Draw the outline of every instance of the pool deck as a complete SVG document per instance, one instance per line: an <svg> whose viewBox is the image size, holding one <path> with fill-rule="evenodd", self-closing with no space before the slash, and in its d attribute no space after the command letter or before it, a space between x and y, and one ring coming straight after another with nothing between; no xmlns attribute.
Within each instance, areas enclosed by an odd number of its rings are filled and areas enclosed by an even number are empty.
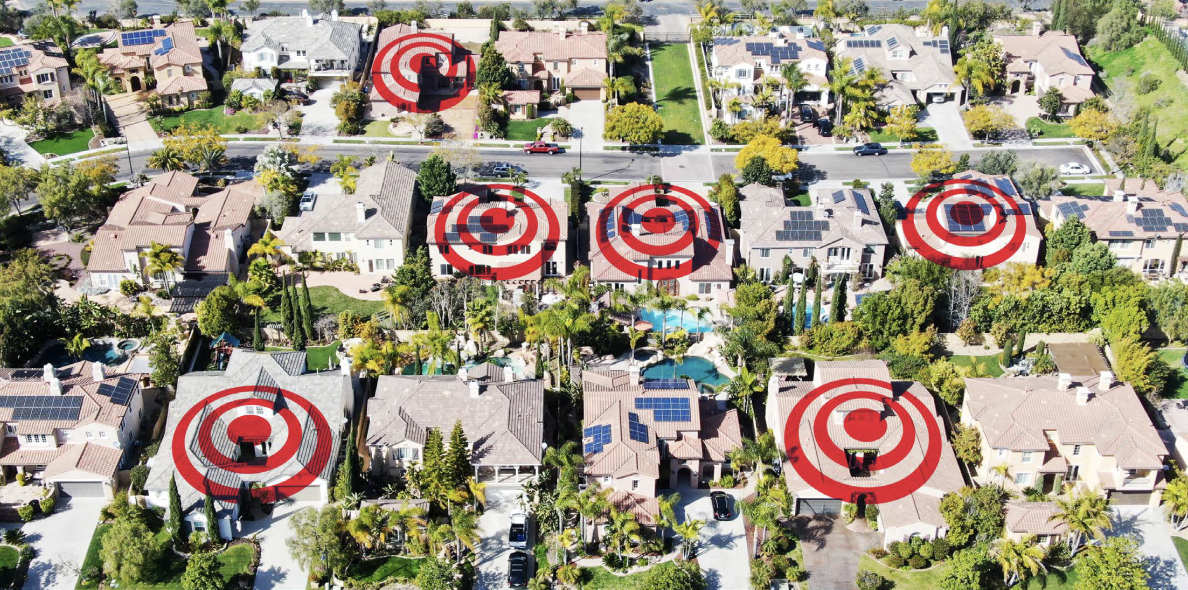
<svg viewBox="0 0 1188 590"><path fill-rule="evenodd" d="M717 351L723 344L722 338L716 333L712 332L705 332L702 341L693 343L689 348L685 356L698 356L711 361L719 373L729 379L733 379L737 374L730 363ZM612 362L590 363L592 368L612 370L628 370L630 365L631 352L622 354ZM654 364L663 360L663 356L657 355L648 360L648 365ZM656 350L647 346L647 350ZM635 351L643 350L646 348L640 348Z"/></svg>

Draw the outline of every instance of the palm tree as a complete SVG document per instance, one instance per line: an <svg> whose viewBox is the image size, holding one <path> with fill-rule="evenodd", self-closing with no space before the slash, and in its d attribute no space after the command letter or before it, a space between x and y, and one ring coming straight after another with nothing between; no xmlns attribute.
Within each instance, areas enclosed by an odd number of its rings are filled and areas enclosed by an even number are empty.
<svg viewBox="0 0 1188 590"><path fill-rule="evenodd" d="M1004 537L995 541L990 550L991 557L996 560L1003 570L1004 581L1008 587L1030 575L1034 577L1040 570L1047 571L1043 561L1045 554L1044 550L1035 544L1033 535L1025 535L1021 541L1014 541Z"/></svg>
<svg viewBox="0 0 1188 590"><path fill-rule="evenodd" d="M411 536L419 536L419 528L426 526L427 523L424 517L425 512L422 508L415 506L405 506L400 509L392 512L389 519L392 526L398 531L401 544Z"/></svg>
<svg viewBox="0 0 1188 590"><path fill-rule="evenodd" d="M582 539L585 539L586 521L590 520L592 523L603 516L610 505L608 500L611 490L604 490L599 488L596 482L578 495L577 509L582 530Z"/></svg>
<svg viewBox="0 0 1188 590"><path fill-rule="evenodd" d="M219 65L219 70L224 69L226 63L224 59L223 44L232 44L242 38L234 25L230 22L219 20L212 20L209 25L202 34L207 40L210 45L215 47L218 53Z"/></svg>
<svg viewBox="0 0 1188 590"><path fill-rule="evenodd" d="M610 77L615 78L615 66L623 63L629 58L634 57L640 57L644 54L642 49L631 44L631 38L629 33L613 33L607 35L607 59L610 65Z"/></svg>
<svg viewBox="0 0 1188 590"><path fill-rule="evenodd" d="M1074 556L1080 547L1082 538L1093 538L1099 540L1105 539L1104 530L1113 527L1108 517L1109 505L1105 497L1097 490L1087 491L1077 494L1071 486L1065 496L1055 499L1056 508L1049 520L1062 522L1068 526L1071 534L1070 543L1070 553Z"/></svg>
<svg viewBox="0 0 1188 590"><path fill-rule="evenodd" d="M676 526L679 522L675 512L675 507L679 504L681 497L679 493L674 492L667 495L660 495L657 497L658 505L658 513L656 516L656 521L660 529L662 539L667 539L667 529Z"/></svg>
<svg viewBox="0 0 1188 590"><path fill-rule="evenodd" d="M140 256L148 261L144 271L150 276L160 276L163 282L167 292L171 294L170 275L184 266L184 260L180 254L173 250L170 245L162 244L152 241L149 251L140 252Z"/></svg>
<svg viewBox="0 0 1188 590"><path fill-rule="evenodd" d="M497 84L487 83L479 86L479 100L489 105L499 103L504 105L504 99L503 90Z"/></svg>
<svg viewBox="0 0 1188 590"><path fill-rule="evenodd" d="M371 505L363 508L357 517L347 522L346 527L347 532L360 546L366 553L387 544L388 535L392 532L391 513L375 505Z"/></svg>
<svg viewBox="0 0 1188 590"><path fill-rule="evenodd" d="M709 321L712 317L712 310L707 307L696 307L692 310L699 325L698 336L698 341L700 342L704 340L705 330L700 327L709 323Z"/></svg>
<svg viewBox="0 0 1188 590"><path fill-rule="evenodd" d="M92 123L96 117L92 116L97 113L104 113L103 105L104 95L110 88L112 83L107 67L102 64L96 59L90 59L81 63L79 67L74 68L73 72L82 78L94 104L91 117Z"/></svg>
<svg viewBox="0 0 1188 590"><path fill-rule="evenodd" d="M750 372L744 365L739 371L736 377L728 384L726 388L736 406L752 419L753 425L755 425L756 418L753 401L755 395L762 395L766 388L766 383L756 374Z"/></svg>
<svg viewBox="0 0 1188 590"><path fill-rule="evenodd" d="M837 124L841 124L842 114L846 99L854 94L858 78L853 71L853 59L845 57L837 57L829 74L829 83L830 91L833 96L836 107L835 120Z"/></svg>
<svg viewBox="0 0 1188 590"><path fill-rule="evenodd" d="M573 440L569 440L559 446L547 448L542 461L544 465L553 467L558 470L558 481L569 483L576 479L576 469L583 464L583 458L579 450L580 446L578 442Z"/></svg>
<svg viewBox="0 0 1188 590"><path fill-rule="evenodd" d="M65 349L69 356L77 360L81 360L85 352L90 346L90 340L80 333L65 342Z"/></svg>
<svg viewBox="0 0 1188 590"><path fill-rule="evenodd" d="M731 468L737 472L749 468L762 481L768 467L778 455L778 449L776 445L773 432L769 430L755 439L743 438L742 446L729 453Z"/></svg>
<svg viewBox="0 0 1188 590"><path fill-rule="evenodd" d="M956 82L964 87L968 101L971 87L980 94L985 94L989 91L995 89L997 85L997 80L988 65L982 60L974 59L967 55L960 58L953 68L956 75Z"/></svg>
<svg viewBox="0 0 1188 590"><path fill-rule="evenodd" d="M662 335L667 334L667 314L677 307L677 299L666 293L661 293L658 297L654 298L649 304L648 308L661 314L662 322ZM663 338L660 340L663 342Z"/></svg>
<svg viewBox="0 0 1188 590"><path fill-rule="evenodd" d="M384 305L391 315L394 326L403 327L407 318L409 310L411 292L411 288L406 285L394 285L384 290Z"/></svg>
<svg viewBox="0 0 1188 590"><path fill-rule="evenodd" d="M199 171L204 172L214 171L227 163L227 159L225 155L225 148L214 145L204 145L199 148L198 155L198 163Z"/></svg>
<svg viewBox="0 0 1188 590"><path fill-rule="evenodd" d="M579 535L578 531L572 528L567 528L561 534L557 536L557 542L559 547L562 551L562 558L560 563L569 563L569 553L575 549L579 542Z"/></svg>
<svg viewBox="0 0 1188 590"><path fill-rule="evenodd" d="M133 316L142 317L153 317L156 312L156 308L150 297L143 295L138 297L137 304L132 313Z"/></svg>
<svg viewBox="0 0 1188 590"><path fill-rule="evenodd" d="M465 509L453 514L451 518L451 527L454 539L456 552L456 564L461 562L461 552L463 545L474 553L480 540L479 535L481 530L479 526L477 514L473 510Z"/></svg>
<svg viewBox="0 0 1188 590"><path fill-rule="evenodd" d="M737 97L733 97L727 103L726 108L727 112L733 115L736 121L742 113L743 107L741 100Z"/></svg>
<svg viewBox="0 0 1188 590"><path fill-rule="evenodd" d="M273 263L276 266L282 253L280 248L286 244L276 236L269 230L254 244L248 249L248 255L252 257L257 257L261 256Z"/></svg>
<svg viewBox="0 0 1188 590"><path fill-rule="evenodd" d="M470 496L475 504L480 505L485 505L486 501L485 490L488 484L479 482L473 477L468 477L465 482Z"/></svg>
<svg viewBox="0 0 1188 590"><path fill-rule="evenodd" d="M458 488L460 489L452 489L445 492L444 496L447 501L447 514L452 516L452 508L455 503L460 504L470 499L469 493L466 490Z"/></svg>
<svg viewBox="0 0 1188 590"><path fill-rule="evenodd" d="M631 347L631 363L635 362L635 353L639 341L647 335L646 331L637 330L634 326L629 326L627 331Z"/></svg>
<svg viewBox="0 0 1188 590"><path fill-rule="evenodd" d="M492 310L490 302L485 299L474 299L469 302L466 311L466 323L471 335L478 343L480 347L485 347L485 341L490 329L494 323L492 317Z"/></svg>
<svg viewBox="0 0 1188 590"><path fill-rule="evenodd" d="M159 149L151 153L146 163L149 168L165 171L180 171L184 169L186 165L183 155L177 150L171 147L167 146Z"/></svg>
<svg viewBox="0 0 1188 590"><path fill-rule="evenodd" d="M1182 530L1188 518L1188 479L1180 477L1169 482L1162 496L1163 501L1170 516L1177 530Z"/></svg>
<svg viewBox="0 0 1188 590"><path fill-rule="evenodd" d="M761 537L765 536L768 529L778 526L779 508L762 497L757 497L743 500L738 503L740 512L752 521L753 526L760 530L760 534L754 535L754 549L752 555L758 556Z"/></svg>
<svg viewBox="0 0 1188 590"><path fill-rule="evenodd" d="M706 524L704 520L688 520L673 527L675 533L682 538L682 555L687 560L692 558L695 552L701 528Z"/></svg>
<svg viewBox="0 0 1188 590"><path fill-rule="evenodd" d="M612 505L610 511L610 517L607 522L606 527L607 541L612 544L621 561L625 549L632 543L642 539L640 526L633 513L626 511L620 511Z"/></svg>
<svg viewBox="0 0 1188 590"><path fill-rule="evenodd" d="M575 564L563 564L556 569L556 574L557 581L567 586L575 587L580 579L581 575L581 569Z"/></svg>
<svg viewBox="0 0 1188 590"><path fill-rule="evenodd" d="M1005 487L1005 481L1008 480L1010 468L1008 464L1000 464L992 467L991 471L995 473L998 477L1000 489Z"/></svg>
<svg viewBox="0 0 1188 590"><path fill-rule="evenodd" d="M791 113L791 105L795 103L795 94L805 88L809 83L807 78L799 68L796 63L791 63L781 66L781 75L783 83L783 87L789 92L785 102L784 114L786 119Z"/></svg>

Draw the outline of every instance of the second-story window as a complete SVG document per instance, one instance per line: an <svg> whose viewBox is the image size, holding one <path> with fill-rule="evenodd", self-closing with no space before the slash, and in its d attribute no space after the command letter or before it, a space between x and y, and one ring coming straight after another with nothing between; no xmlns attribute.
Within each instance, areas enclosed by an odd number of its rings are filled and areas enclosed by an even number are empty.
<svg viewBox="0 0 1188 590"><path fill-rule="evenodd" d="M16 425L12 424L7 424L6 427L6 433L9 435L16 435L17 432Z"/></svg>
<svg viewBox="0 0 1188 590"><path fill-rule="evenodd" d="M748 72L745 68L740 68L736 70L736 78L737 78L741 79L746 78Z"/></svg>
<svg viewBox="0 0 1188 590"><path fill-rule="evenodd" d="M1073 448L1072 452L1072 456L1079 456L1081 453L1081 445L1074 445Z"/></svg>
<svg viewBox="0 0 1188 590"><path fill-rule="evenodd" d="M342 241L342 234L337 232L328 233L328 241Z"/></svg>
<svg viewBox="0 0 1188 590"><path fill-rule="evenodd" d="M32 434L30 435L25 435L25 441L28 443L33 443L42 444L48 442L48 436L45 434Z"/></svg>
<svg viewBox="0 0 1188 590"><path fill-rule="evenodd" d="M47 73L43 74L38 74L37 79L38 83L43 84L55 81L55 75L52 73Z"/></svg>
<svg viewBox="0 0 1188 590"><path fill-rule="evenodd" d="M769 258L771 254L771 250L766 248L761 248L763 249L759 249L759 257L762 258Z"/></svg>
<svg viewBox="0 0 1188 590"><path fill-rule="evenodd" d="M1022 460L1021 458L1022 463L1031 463L1033 459L1033 452L1029 451L1024 451L1022 454Z"/></svg>

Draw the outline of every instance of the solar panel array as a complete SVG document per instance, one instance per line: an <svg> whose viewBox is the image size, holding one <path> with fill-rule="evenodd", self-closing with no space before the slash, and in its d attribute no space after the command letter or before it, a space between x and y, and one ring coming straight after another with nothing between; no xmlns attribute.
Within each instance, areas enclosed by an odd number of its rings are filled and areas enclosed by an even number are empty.
<svg viewBox="0 0 1188 590"><path fill-rule="evenodd" d="M434 200L431 206L431 214L438 214L442 209L446 201L439 199L436 200Z"/></svg>
<svg viewBox="0 0 1188 590"><path fill-rule="evenodd" d="M162 46L153 51L155 55L164 55L173 49L173 42L172 38L166 37L162 42Z"/></svg>
<svg viewBox="0 0 1188 590"><path fill-rule="evenodd" d="M121 33L121 44L124 46L135 46L155 43L156 38L164 37L167 32L163 29L152 29L148 30L144 30Z"/></svg>
<svg viewBox="0 0 1188 590"><path fill-rule="evenodd" d="M604 446L612 442L611 429L610 425L595 425L595 426L584 428L582 437L592 439L584 445L584 452L588 454L591 453L599 453L603 451Z"/></svg>
<svg viewBox="0 0 1188 590"><path fill-rule="evenodd" d="M0 397L0 407L13 409L12 421L29 420L78 420L84 399L80 396L27 396L8 395Z"/></svg>
<svg viewBox="0 0 1188 590"><path fill-rule="evenodd" d="M870 215L870 209L866 199L866 196L856 191L852 191L851 194L857 208L863 215Z"/></svg>
<svg viewBox="0 0 1188 590"><path fill-rule="evenodd" d="M686 422L691 420L691 408L688 398L652 397L637 397L635 401L635 409L640 410L653 410L655 422Z"/></svg>
<svg viewBox="0 0 1188 590"><path fill-rule="evenodd" d="M950 54L950 46L948 40L933 40L931 41L925 41L923 45L931 47L936 47L941 54Z"/></svg>
<svg viewBox="0 0 1188 590"><path fill-rule="evenodd" d="M136 388L136 380L128 377L121 377L114 384L108 383L101 383L96 392L96 393L110 398L113 404L127 406Z"/></svg>
<svg viewBox="0 0 1188 590"><path fill-rule="evenodd" d="M843 202L845 198L845 191L834 191L831 196L834 204L838 204Z"/></svg>
<svg viewBox="0 0 1188 590"><path fill-rule="evenodd" d="M809 210L792 210L789 215L790 219L783 222L783 231L776 231L776 241L821 241L823 232L829 230L829 221L813 220L813 212Z"/></svg>
<svg viewBox="0 0 1188 590"><path fill-rule="evenodd" d="M945 218L950 232L959 233L986 232L985 219L990 213L993 208L988 204L980 204L981 216L975 215L972 206L955 207L955 204L944 204Z"/></svg>
<svg viewBox="0 0 1188 590"><path fill-rule="evenodd" d="M1107 233L1111 237L1134 237L1134 232L1129 230L1125 231L1112 230Z"/></svg>
<svg viewBox="0 0 1188 590"><path fill-rule="evenodd" d="M629 422L629 435L630 439L638 442L645 443L649 443L648 425L642 424L637 413L628 412Z"/></svg>
<svg viewBox="0 0 1188 590"><path fill-rule="evenodd" d="M1066 202L1058 205L1057 209L1065 218L1076 217L1083 219L1084 217L1084 213L1089 209L1088 205L1076 202Z"/></svg>
<svg viewBox="0 0 1188 590"><path fill-rule="evenodd" d="M615 217L612 211L608 216L605 224L606 234L608 239L614 239L617 235L617 227L615 223Z"/></svg>
<svg viewBox="0 0 1188 590"><path fill-rule="evenodd" d="M869 26L866 32L867 34L872 36L876 34L881 30L882 26L880 25Z"/></svg>
<svg viewBox="0 0 1188 590"><path fill-rule="evenodd" d="M659 390L684 390L689 389L687 380L683 379L645 379L643 383L644 389Z"/></svg>
<svg viewBox="0 0 1188 590"><path fill-rule="evenodd" d="M1188 217L1188 210L1186 210L1184 206L1179 203L1170 203L1168 206L1175 212L1183 216Z"/></svg>
<svg viewBox="0 0 1188 590"><path fill-rule="evenodd" d="M22 68L28 65L31 54L28 50L18 48L0 51L0 73L5 74L11 73L14 68Z"/></svg>
<svg viewBox="0 0 1188 590"><path fill-rule="evenodd" d="M798 59L798 49L795 45L781 46L777 46L772 43L745 43L745 49L753 55L770 57L772 65L780 65L783 60L794 61Z"/></svg>
<svg viewBox="0 0 1188 590"><path fill-rule="evenodd" d="M866 67L865 60L860 57L853 60L852 71L856 73L861 73L865 71Z"/></svg>
<svg viewBox="0 0 1188 590"><path fill-rule="evenodd" d="M1170 217L1168 217L1162 208L1153 207L1155 208L1143 208L1138 216L1126 215L1127 221L1139 226L1143 230L1149 232L1167 232L1170 228L1175 227L1177 231L1184 231L1177 226L1183 226L1188 230L1188 224L1175 224Z"/></svg>
<svg viewBox="0 0 1188 590"><path fill-rule="evenodd" d="M851 39L846 41L846 48L877 48L882 47L882 40L860 39Z"/></svg>
<svg viewBox="0 0 1188 590"><path fill-rule="evenodd" d="M1066 57L1071 60L1080 65L1088 67L1087 63L1084 59L1079 52L1075 52L1066 47L1062 47L1062 50Z"/></svg>

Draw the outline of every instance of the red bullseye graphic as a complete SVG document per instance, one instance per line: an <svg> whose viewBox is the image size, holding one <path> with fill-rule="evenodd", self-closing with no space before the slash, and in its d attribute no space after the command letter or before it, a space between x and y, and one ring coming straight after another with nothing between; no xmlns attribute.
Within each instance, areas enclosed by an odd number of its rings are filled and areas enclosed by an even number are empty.
<svg viewBox="0 0 1188 590"><path fill-rule="evenodd" d="M524 188L507 184L485 185L490 192L485 198L463 190L443 204L433 224L432 232L439 252L455 270L474 277L491 280L511 280L521 278L541 270L558 252L562 223L567 223L544 198Z"/></svg>
<svg viewBox="0 0 1188 590"><path fill-rule="evenodd" d="M923 257L937 264L958 270L986 269L1006 262L1022 247L1027 231L1025 210L1009 195L996 186L976 179L955 179L931 184L913 195L906 205L907 215L902 227L907 243ZM927 226L927 230L942 243L954 249L962 249L962 255L946 253L926 241L920 230L921 221ZM989 245L1003 235L1013 223L1007 243L993 250ZM948 199L950 206L942 216L940 212ZM928 202L922 211L917 206L926 198ZM960 234L949 231L955 224ZM992 215L988 215L984 204L988 204Z"/></svg>
<svg viewBox="0 0 1188 590"><path fill-rule="evenodd" d="M867 504L888 503L910 495L925 485L937 468L944 442L941 432L928 407L910 391L905 391L896 396L889 382L866 378L852 378L835 381L815 388L795 404L785 424L785 446L791 466L803 480L816 490L832 498L854 503L864 496ZM868 408L859 408L849 411L842 420L842 431L857 443L874 445L888 436L889 426L886 410L890 410L902 426L896 434L897 441L891 450L874 458L864 457L864 468L872 472L886 470L897 466L907 458L918 441L922 446L923 458L918 465L905 465L900 468L905 474L898 480L865 487L841 481L824 472L850 468L851 457L830 438L829 423L835 410L842 404L854 400L868 400L884 407L884 412ZM836 390L844 390L826 401L809 414L810 410L819 399ZM801 427L810 424L811 440L801 441ZM814 465L812 461L832 462L837 466L831 469L822 465ZM806 452L806 444L820 452Z"/></svg>
<svg viewBox="0 0 1188 590"><path fill-rule="evenodd" d="M607 203L595 222L595 236L598 253L617 269L631 276L644 280L670 280L685 277L710 263L721 248L726 230L722 216L709 201L690 190L676 185L647 184L627 189ZM648 260L638 261L640 253L649 257L689 258L687 262L674 264L666 260L664 266L652 266Z"/></svg>
<svg viewBox="0 0 1188 590"><path fill-rule="evenodd" d="M376 92L389 103L405 111L419 113L432 113L447 110L462 101L475 86L475 61L469 51L448 36L430 33L416 33L395 39L378 50L372 66L372 83Z"/></svg>
<svg viewBox="0 0 1188 590"><path fill-rule="evenodd" d="M313 484L332 460L334 435L324 415L308 400L290 391L273 387L243 386L224 390L200 400L178 421L172 441L172 454L177 471L191 486L200 491L207 491L223 502L239 502L241 488L227 485L227 481L238 481L238 476L265 473L286 464L305 448L302 469L297 473L275 484L249 490L253 496L271 501L290 496ZM251 445L267 445L269 449L265 457L247 463L227 455L223 450L234 449L245 443ZM234 409L263 407L269 416L273 413L284 422L283 429L278 431L273 422L261 415L250 414L234 417L228 421L224 416ZM259 392L280 396L277 401L260 397L236 397L240 394ZM226 433L216 435L214 427L221 422L226 423ZM198 422L190 440L187 436L194 422ZM217 476L213 472L221 472L229 475ZM202 464L202 470L195 463L195 459ZM294 409L301 411L300 419Z"/></svg>

